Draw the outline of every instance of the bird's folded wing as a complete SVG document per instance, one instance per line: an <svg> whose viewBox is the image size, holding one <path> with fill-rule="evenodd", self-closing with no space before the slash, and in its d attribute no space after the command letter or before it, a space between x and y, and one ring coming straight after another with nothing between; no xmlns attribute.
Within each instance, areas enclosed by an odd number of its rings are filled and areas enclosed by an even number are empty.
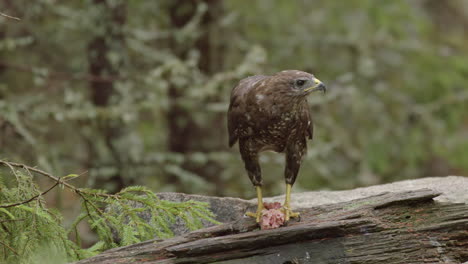
<svg viewBox="0 0 468 264"><path fill-rule="evenodd" d="M229 146L232 147L236 142L238 140L239 134L238 135L239 128L242 124L246 110L246 94L263 80L271 76L260 75L256 75L241 80L237 86L232 89L230 103L228 113L227 122L229 137Z"/></svg>

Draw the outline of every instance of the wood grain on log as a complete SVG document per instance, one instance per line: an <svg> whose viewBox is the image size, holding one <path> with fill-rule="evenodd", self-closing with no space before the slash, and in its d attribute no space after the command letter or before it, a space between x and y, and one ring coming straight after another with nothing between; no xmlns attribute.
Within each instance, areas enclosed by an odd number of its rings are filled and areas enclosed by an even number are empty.
<svg viewBox="0 0 468 264"><path fill-rule="evenodd" d="M253 219L244 218L237 221L196 231L186 235L164 240L153 240L125 247L109 250L97 256L76 263L82 264L139 263L240 263L244 264L255 263L421 263L463 263L468 261L468 205L436 203L431 199L439 194L426 188L421 190L396 193L384 193L379 195L347 202L302 209L300 221L290 221L287 226L271 230L259 230Z"/></svg>

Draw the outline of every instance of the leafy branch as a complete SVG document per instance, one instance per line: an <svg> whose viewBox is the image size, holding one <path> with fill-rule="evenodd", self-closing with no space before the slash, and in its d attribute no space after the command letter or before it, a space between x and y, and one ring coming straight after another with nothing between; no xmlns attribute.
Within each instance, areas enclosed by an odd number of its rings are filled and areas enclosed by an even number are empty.
<svg viewBox="0 0 468 264"><path fill-rule="evenodd" d="M19 202L10 204L2 205L0 205L0 208L7 208L16 206L28 203L46 194L54 188L60 183L58 182L57 182L49 188L47 190L24 201Z"/></svg>
<svg viewBox="0 0 468 264"><path fill-rule="evenodd" d="M17 183L17 188L8 188L2 184L0 173L0 216L8 218L0 221L0 234L0 240L4 250L11 254L5 254L4 260L24 260L29 258L37 252L39 246L46 243L55 252L66 252L67 261L85 258L110 248L133 244L156 237L165 238L173 236L171 226L178 218L191 230L202 227L202 219L216 224L213 214L207 209L208 205L200 202L190 201L180 203L161 200L150 190L141 186L133 186L126 188L115 194L110 194L97 189L78 188L67 182L81 175L72 174L62 177L58 177L39 169L22 164L0 160L0 164L9 168L11 173L15 176ZM78 195L81 200L82 212L67 230L61 226L61 216L54 210L47 209L43 196L59 185L65 187ZM80 234L78 226L83 220L87 220L88 224L96 233L99 239L93 246L87 249L82 249ZM54 181L53 185L46 190L41 192L32 181L34 173L44 176ZM75 236L75 241L68 239L72 232Z"/></svg>

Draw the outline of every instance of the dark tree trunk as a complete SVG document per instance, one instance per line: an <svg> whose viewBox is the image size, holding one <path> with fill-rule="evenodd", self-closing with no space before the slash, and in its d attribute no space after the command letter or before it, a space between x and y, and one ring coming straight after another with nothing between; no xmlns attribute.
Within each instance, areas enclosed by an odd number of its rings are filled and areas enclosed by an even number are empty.
<svg viewBox="0 0 468 264"><path fill-rule="evenodd" d="M8 141L11 141L12 137L11 132L11 127L6 120L3 119L1 115L0 116L0 149L4 149L7 144ZM9 0L5 0L2 6L0 7L4 8L4 12L8 12L11 9L13 9L13 5L11 4ZM0 39L3 39L2 40L7 36L6 31L6 27L1 27L0 30ZM0 64L0 79L5 72L7 68L3 63L2 61ZM3 50L0 53L0 58L6 59L5 58L7 54L7 51ZM1 88L0 91L0 100L5 99L6 95L5 95L3 90Z"/></svg>
<svg viewBox="0 0 468 264"><path fill-rule="evenodd" d="M95 36L88 45L88 49L89 75L97 77L119 77L121 73L118 69L123 66L121 61L116 64L110 61L109 54L112 50L120 54L125 54L125 41L122 29L126 21L126 1L118 1L112 4L107 0L92 0L96 7L102 10L101 17L96 19L96 26L105 28L104 32L100 35ZM94 187L107 189L113 193L132 183L124 177L122 170L122 154L117 149L115 144L122 135L123 131L122 124L119 120L104 117L97 119L96 128L104 141L107 149L106 154L100 154L93 139L88 139L88 144L90 153L89 160L90 167L99 167L102 160L107 160L104 156L111 157L112 161L110 165L116 168L115 173L104 176L98 173L95 176ZM90 81L90 94L93 104L97 107L107 107L115 103L118 98L114 88L115 81L102 81L97 78Z"/></svg>
<svg viewBox="0 0 468 264"><path fill-rule="evenodd" d="M453 32L465 33L468 32L468 17L466 12L464 12L465 7L466 3L462 0L463 1L448 1L428 0L424 2L424 7L428 12L433 22L434 28L442 32L452 31ZM440 36L445 36L448 34L433 34L436 38ZM447 39L441 39L437 39L442 42L447 42Z"/></svg>
<svg viewBox="0 0 468 264"><path fill-rule="evenodd" d="M466 45L464 46L454 45L455 42L448 36L464 36L465 42L468 41L468 12L465 12L466 8L466 1L462 0L449 1L427 0L422 2L424 9L428 14L428 18L430 18L434 32L431 36L432 44L437 44L441 47L447 48L452 56L462 55ZM456 166L449 160L430 148L427 148L427 153L430 153L430 158L421 166L425 169L422 175L448 175L463 174L463 170ZM456 93L462 93L464 90L463 86L458 89L456 87L452 92L454 97L457 97Z"/></svg>
<svg viewBox="0 0 468 264"><path fill-rule="evenodd" d="M219 151L225 148L224 119L221 113L210 113L204 107L209 101L196 102L196 109L181 104L185 91L191 87L178 87L171 84L169 91L170 108L167 116L169 132L168 150L172 152L187 154L198 152L206 153L214 151ZM169 16L174 31L178 31L191 21L195 15L199 4L206 4L208 9L201 19L200 27L201 33L192 46L182 45L175 38L171 38L171 47L176 56L185 61L189 52L193 49L197 50L200 54L198 65L201 72L206 75L211 75L222 68L222 63L219 55L223 46L212 40L216 30L216 24L223 15L222 1L210 0L171 0L169 4ZM200 167L187 161L182 164L182 168L202 177L216 186L214 194L222 195L222 184L219 175L223 169L221 165L211 160ZM179 187L177 191L190 192L190 189L180 185L180 178L176 175L169 175L169 182ZM194 111L205 111L205 119L202 124L196 122L194 118ZM210 102L215 101L219 98L210 98Z"/></svg>
<svg viewBox="0 0 468 264"><path fill-rule="evenodd" d="M336 204L326 205L301 210L301 221L291 221L288 226L270 230L258 230L252 218L244 218L234 222L197 231L167 240L153 240L125 247L110 250L92 258L77 263L84 264L137 263L222 263L257 264L266 263L270 264L281 263L384 263L388 264L435 263L463 263L468 260L468 204L450 204L436 203L431 199L439 195L430 189L395 193L385 193L375 196Z"/></svg>
<svg viewBox="0 0 468 264"><path fill-rule="evenodd" d="M7 145L3 142L6 142L7 136L7 123L0 115L0 149L4 149L5 145ZM1 78L5 70L5 66L1 64L0 65L0 78ZM0 30L0 39L3 39L5 36L5 32L3 28L1 29ZM0 90L0 100L3 100L5 96L2 90ZM2 53L5 53L3 52L2 52L0 58L3 57L4 57Z"/></svg>

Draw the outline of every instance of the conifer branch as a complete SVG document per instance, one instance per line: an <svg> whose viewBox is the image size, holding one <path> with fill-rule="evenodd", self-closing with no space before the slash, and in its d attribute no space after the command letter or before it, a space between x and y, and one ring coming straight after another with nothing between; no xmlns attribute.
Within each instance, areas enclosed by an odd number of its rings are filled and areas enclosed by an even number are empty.
<svg viewBox="0 0 468 264"><path fill-rule="evenodd" d="M31 170L32 171L44 176L45 176L55 181L59 184L61 184L70 189L74 192L80 195L81 194L86 194L99 196L107 198L112 197L116 198L115 197L116 195L104 193L90 193L85 191L70 184L65 181L63 181L58 177L54 176L51 174L36 168L28 166L27 165L13 162L3 161L5 160L0 160L0 164L3 164L9 167L15 175L18 178L17 174L13 168L14 167L25 169L29 174Z"/></svg>
<svg viewBox="0 0 468 264"><path fill-rule="evenodd" d="M13 248L1 241L0 240L0 244L1 244L7 248L17 256L19 256L19 255Z"/></svg>
<svg viewBox="0 0 468 264"><path fill-rule="evenodd" d="M0 201L11 201L16 199L18 190L24 195L31 197L26 200L7 204L0 204L0 212L6 214L10 219L0 221L0 227L7 232L0 232L0 239L4 251L11 252L10 256L16 256L20 258L34 253L33 249L41 245L41 241L60 240L58 247L66 250L66 254L74 259L79 259L113 247L129 245L156 237L167 238L174 235L171 226L178 219L182 220L191 231L202 227L202 219L215 223L214 214L208 210L208 204L194 201L174 202L159 199L157 195L147 188L140 186L130 186L115 194L110 194L98 189L77 188L66 181L80 176L75 174L59 177L33 167L18 163L0 160L0 166L8 167L15 176L19 187L9 189L5 187L5 195L0 195ZM75 220L68 231L60 225L60 214L43 206L44 201L40 198L58 185L62 185L81 197L82 212ZM81 249L81 240L77 227L86 218L90 227L99 236L99 242L87 249ZM44 176L54 181L53 185L44 191L40 191L33 183L32 179L36 174ZM26 230L33 239L15 240L14 235L17 229ZM76 237L74 241L68 239L69 232L74 232ZM0 189L4 187L0 181ZM32 204L32 200L37 202ZM22 252L19 256L17 252Z"/></svg>
<svg viewBox="0 0 468 264"><path fill-rule="evenodd" d="M0 205L0 208L7 208L17 206L19 205L28 203L46 194L54 188L60 183L58 182L57 182L49 188L47 190L24 201L19 202L10 204L2 205Z"/></svg>
<svg viewBox="0 0 468 264"><path fill-rule="evenodd" d="M20 221L27 220L25 218L22 218L18 219L12 219L4 220L0 221L0 225L1 223L10 222Z"/></svg>

